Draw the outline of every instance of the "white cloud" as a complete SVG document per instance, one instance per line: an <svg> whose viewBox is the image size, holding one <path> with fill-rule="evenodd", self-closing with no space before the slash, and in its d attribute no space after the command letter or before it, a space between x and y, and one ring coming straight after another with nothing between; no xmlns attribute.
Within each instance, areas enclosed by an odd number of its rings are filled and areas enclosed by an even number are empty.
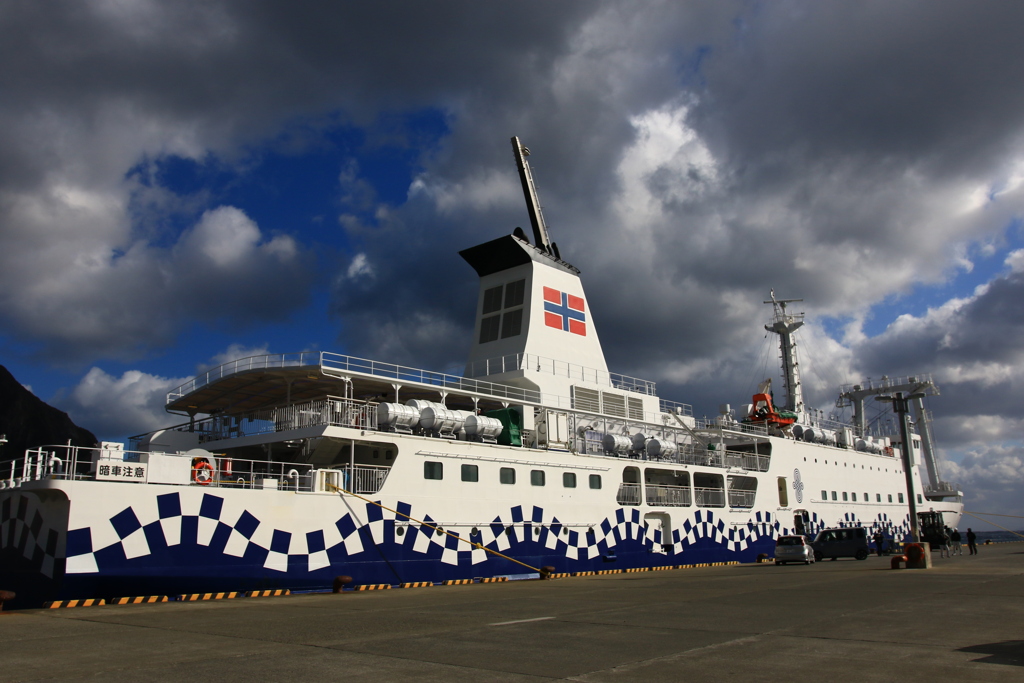
<svg viewBox="0 0 1024 683"><path fill-rule="evenodd" d="M67 396L58 401L58 406L67 411L75 422L96 434L98 438L123 438L168 426L175 420L165 412L166 392L186 382L188 377L170 378L157 376L136 370L125 371L120 377L114 376L97 367L92 367Z"/></svg>

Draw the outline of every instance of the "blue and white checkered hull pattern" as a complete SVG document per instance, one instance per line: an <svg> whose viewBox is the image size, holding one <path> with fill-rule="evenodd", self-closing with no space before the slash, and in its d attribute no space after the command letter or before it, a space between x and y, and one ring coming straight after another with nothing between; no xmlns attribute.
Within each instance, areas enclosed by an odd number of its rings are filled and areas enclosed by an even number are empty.
<svg viewBox="0 0 1024 683"><path fill-rule="evenodd" d="M567 524L559 516L540 506L513 506L487 522L474 525L434 519L425 504L389 503L399 514L356 499L330 496L308 501L305 516L275 517L273 504L250 508L253 496L166 487L163 494L133 495L129 505L105 502L107 514L80 506L67 532L51 519L53 508L28 491L8 498L2 509L0 550L51 582L44 599L271 588L312 589L329 587L335 575L348 574L358 583L390 583L428 581L523 573L528 569L465 542L470 541L535 567L550 565L563 572L729 561L752 561L759 553L771 553L777 536L793 532L779 517L767 511L751 511L746 521L738 521L736 511L674 508L659 511L672 516L671 538L663 538L661 527L634 507L613 509L608 516L586 523ZM901 533L909 527L906 519L897 524L883 513L870 522L846 512L842 519L828 522L812 514L809 532L837 523ZM448 533L408 520L408 516L442 528ZM53 541L66 533L66 544Z"/></svg>

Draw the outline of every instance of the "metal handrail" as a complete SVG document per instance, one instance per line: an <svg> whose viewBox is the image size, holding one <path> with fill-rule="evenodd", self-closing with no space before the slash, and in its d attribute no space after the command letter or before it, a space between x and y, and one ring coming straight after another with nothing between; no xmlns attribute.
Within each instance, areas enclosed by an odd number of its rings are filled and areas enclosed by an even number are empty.
<svg viewBox="0 0 1024 683"><path fill-rule="evenodd" d="M668 507L689 507L692 503L691 489L687 486L681 486L654 484L647 484L645 488L645 493L647 504L651 506Z"/></svg>
<svg viewBox="0 0 1024 683"><path fill-rule="evenodd" d="M723 488L695 487L694 492L695 503L699 507L725 507L725 492Z"/></svg>
<svg viewBox="0 0 1024 683"><path fill-rule="evenodd" d="M649 395L656 395L656 382L587 367L534 354L518 353L467 363L465 375L469 377L479 377L521 370L528 370L546 373L592 383Z"/></svg>
<svg viewBox="0 0 1024 683"><path fill-rule="evenodd" d="M618 505L626 505L635 506L641 504L641 487L639 483L620 483L616 498Z"/></svg>

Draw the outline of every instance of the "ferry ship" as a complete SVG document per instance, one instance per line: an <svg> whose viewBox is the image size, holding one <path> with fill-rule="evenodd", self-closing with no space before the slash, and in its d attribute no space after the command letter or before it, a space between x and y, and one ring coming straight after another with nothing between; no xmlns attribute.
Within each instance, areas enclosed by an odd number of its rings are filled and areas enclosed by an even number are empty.
<svg viewBox="0 0 1024 683"><path fill-rule="evenodd" d="M803 403L797 337L804 316L789 310L794 301L772 298L769 331L780 339L785 398L777 407L769 380L737 408L723 404L714 419L695 418L691 406L659 398L655 382L609 372L579 269L563 259L545 224L524 145L511 138L535 239L517 230L459 253L480 277L473 344L462 377L327 352L266 355L239 359L203 373L167 394L167 409L180 423L121 443L103 442L95 448L52 446L31 450L11 461L0 491L0 587L18 592L21 607L52 600L275 589L324 590L342 575L354 585L434 582L726 562L748 562L773 553L777 536L855 525L900 541L910 534L912 514L933 514L955 528L962 510L962 493L939 476L923 397L939 393L930 376L884 379L843 388L838 404L854 408L852 423L831 422ZM900 399L914 410L916 428L908 438L876 432L866 417L866 402L877 396Z"/></svg>

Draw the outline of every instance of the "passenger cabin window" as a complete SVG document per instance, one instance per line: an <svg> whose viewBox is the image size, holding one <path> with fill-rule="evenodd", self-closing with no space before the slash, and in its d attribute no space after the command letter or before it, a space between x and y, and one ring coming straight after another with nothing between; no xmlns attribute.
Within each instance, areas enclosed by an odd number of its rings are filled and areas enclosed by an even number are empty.
<svg viewBox="0 0 1024 683"><path fill-rule="evenodd" d="M848 496L847 492L842 492L842 497L844 502L847 502L848 500Z"/></svg>
<svg viewBox="0 0 1024 683"><path fill-rule="evenodd" d="M443 463L439 462L428 462L424 462L424 478L430 480L439 480L443 479Z"/></svg>
<svg viewBox="0 0 1024 683"><path fill-rule="evenodd" d="M501 484L516 484L516 472L514 468L506 468L500 468L499 479Z"/></svg>
<svg viewBox="0 0 1024 683"><path fill-rule="evenodd" d="M571 472L564 472L563 475L563 487L568 488L576 488L577 485L576 474Z"/></svg>
<svg viewBox="0 0 1024 683"><path fill-rule="evenodd" d="M857 495L854 491L853 493L851 493L852 498L852 502L857 502Z"/></svg>
<svg viewBox="0 0 1024 683"><path fill-rule="evenodd" d="M898 502L902 504L903 502L904 504L904 498L903 493L898 493Z"/></svg>
<svg viewBox="0 0 1024 683"><path fill-rule="evenodd" d="M590 489L602 489L602 480L601 475L591 474L589 477L589 485Z"/></svg>
<svg viewBox="0 0 1024 683"><path fill-rule="evenodd" d="M822 500L828 500L828 495L827 491L823 490L821 492L821 496Z"/></svg>
<svg viewBox="0 0 1024 683"><path fill-rule="evenodd" d="M864 497L863 498L864 502L870 502L870 497L868 493L864 493Z"/></svg>
<svg viewBox="0 0 1024 683"><path fill-rule="evenodd" d="M545 486L546 481L545 476L545 472L542 470L531 470L530 477L532 486Z"/></svg>
<svg viewBox="0 0 1024 683"><path fill-rule="evenodd" d="M891 494L888 494L888 502L891 503L893 502Z"/></svg>
<svg viewBox="0 0 1024 683"><path fill-rule="evenodd" d="M921 494L917 494L917 502L918 504L922 504L923 502L922 496Z"/></svg>
<svg viewBox="0 0 1024 683"><path fill-rule="evenodd" d="M831 494L831 500L833 501L837 501L837 495L836 491L832 491Z"/></svg>
<svg viewBox="0 0 1024 683"><path fill-rule="evenodd" d="M876 494L876 502L881 503L881 494Z"/></svg>
<svg viewBox="0 0 1024 683"><path fill-rule="evenodd" d="M478 466L469 464L461 464L461 480L467 482L479 482L479 477Z"/></svg>

